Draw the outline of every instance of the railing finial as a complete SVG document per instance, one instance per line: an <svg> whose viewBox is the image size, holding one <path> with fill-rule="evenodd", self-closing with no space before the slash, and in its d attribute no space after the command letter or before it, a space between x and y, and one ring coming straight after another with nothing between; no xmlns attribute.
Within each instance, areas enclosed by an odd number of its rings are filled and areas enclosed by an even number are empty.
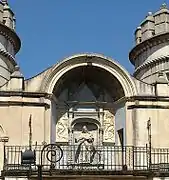
<svg viewBox="0 0 169 180"><path fill-rule="evenodd" d="M30 114L29 121L29 148L31 151L32 147L32 114Z"/></svg>
<svg viewBox="0 0 169 180"><path fill-rule="evenodd" d="M151 165L151 155L152 141L151 128L151 119L150 116L147 122L147 125L148 137L149 151L149 168Z"/></svg>

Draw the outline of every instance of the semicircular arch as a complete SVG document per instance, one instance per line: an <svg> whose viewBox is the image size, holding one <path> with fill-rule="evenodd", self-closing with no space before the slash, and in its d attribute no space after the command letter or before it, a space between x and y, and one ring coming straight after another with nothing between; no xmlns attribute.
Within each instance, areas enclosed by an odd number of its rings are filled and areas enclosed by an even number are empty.
<svg viewBox="0 0 169 180"><path fill-rule="evenodd" d="M67 58L54 66L53 67L48 73L44 79L41 86L41 91L47 93L52 94L55 86L60 78L69 71L78 67L87 66L91 66L100 68L112 74L120 83L124 91L125 97L136 96L137 92L136 86L131 77L129 73L120 65L112 59L99 54L79 54Z"/></svg>

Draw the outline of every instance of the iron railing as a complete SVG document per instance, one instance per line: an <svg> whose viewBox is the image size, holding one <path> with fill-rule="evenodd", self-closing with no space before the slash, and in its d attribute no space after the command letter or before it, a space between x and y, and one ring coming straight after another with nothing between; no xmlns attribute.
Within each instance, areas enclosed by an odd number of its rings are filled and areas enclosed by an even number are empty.
<svg viewBox="0 0 169 180"><path fill-rule="evenodd" d="M63 155L60 161L56 162L51 162L46 159L47 152L43 152L43 157L40 157L43 146L33 146L31 150L35 150L36 160L35 164L31 164L31 170L37 170L37 165L39 165L41 160L42 160L41 164L43 165L42 169L47 171L51 169L60 170L72 170L107 171L160 171L169 172L169 149L164 149L152 148L151 150L147 147L142 147L126 146L122 147L118 146L101 146L95 147L95 151L94 154L89 151L86 151L86 149L82 149L77 155L78 146L60 146L63 151ZM13 171L17 170L20 171L25 170L29 170L30 166L21 163L21 155L25 150L30 148L27 146L4 146L4 171Z"/></svg>

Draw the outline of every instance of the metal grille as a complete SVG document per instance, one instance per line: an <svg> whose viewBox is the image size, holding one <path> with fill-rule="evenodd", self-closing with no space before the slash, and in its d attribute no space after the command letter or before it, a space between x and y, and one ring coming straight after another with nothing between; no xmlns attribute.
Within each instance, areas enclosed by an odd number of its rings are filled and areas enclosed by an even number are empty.
<svg viewBox="0 0 169 180"><path fill-rule="evenodd" d="M94 156L91 161L90 156L91 158L91 154L84 149L82 149L77 159L77 146L61 146L63 152L63 156L59 162L53 163L49 162L45 157L48 152L44 152L42 159L43 170L55 169L55 170L59 169L68 170L79 170L102 171L149 171L150 169L153 171L162 171L169 172L169 149L151 149L151 152L147 147L143 147L123 146L125 147L117 146L105 146L95 147L95 152ZM4 146L4 170L7 171L19 170L20 171L25 170L29 170L30 166L21 164L21 153L25 151L25 150L30 148L27 146ZM36 154L36 163L33 165L31 165L31 170L37 170L37 167L40 163L42 146L33 146L31 150L35 150Z"/></svg>

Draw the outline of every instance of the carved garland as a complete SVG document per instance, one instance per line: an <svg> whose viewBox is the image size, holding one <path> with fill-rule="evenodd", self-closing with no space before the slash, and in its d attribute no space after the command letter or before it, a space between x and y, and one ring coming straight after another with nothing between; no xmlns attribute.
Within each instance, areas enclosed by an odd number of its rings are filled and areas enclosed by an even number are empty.
<svg viewBox="0 0 169 180"><path fill-rule="evenodd" d="M114 116L111 112L108 111L110 110L105 110L104 121L104 142L107 142L114 143L115 139L114 140L115 136L115 132L114 134L115 130L114 131L115 127Z"/></svg>

